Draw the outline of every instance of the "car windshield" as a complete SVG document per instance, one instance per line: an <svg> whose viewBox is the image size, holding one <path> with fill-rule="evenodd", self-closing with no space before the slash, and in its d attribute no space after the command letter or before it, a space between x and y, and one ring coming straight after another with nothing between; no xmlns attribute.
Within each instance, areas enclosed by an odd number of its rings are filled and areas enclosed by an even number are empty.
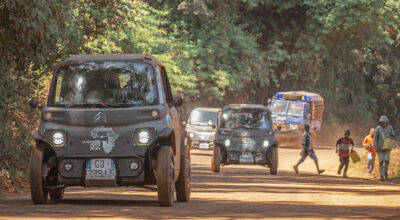
<svg viewBox="0 0 400 220"><path fill-rule="evenodd" d="M234 129L238 129L242 128L247 129L271 129L271 123L269 115L268 117L268 112L266 112L261 109L229 109L222 112L221 128Z"/></svg>
<svg viewBox="0 0 400 220"><path fill-rule="evenodd" d="M210 125L217 124L217 120L218 114L217 112L201 111L198 111L196 110L191 113L189 121L189 124L194 125Z"/></svg>
<svg viewBox="0 0 400 220"><path fill-rule="evenodd" d="M288 108L287 115L300 116L304 115L303 114L303 105L304 104L300 103L289 102L288 104Z"/></svg>
<svg viewBox="0 0 400 220"><path fill-rule="evenodd" d="M272 101L271 108L270 107L271 111L271 112L273 115L278 114L282 114L282 115L286 114L287 108L287 101L274 101L273 103Z"/></svg>
<svg viewBox="0 0 400 220"><path fill-rule="evenodd" d="M274 101L271 105L271 113L274 115L283 115L298 116L302 116L303 114L303 103L287 101L283 101L277 100L278 101Z"/></svg>
<svg viewBox="0 0 400 220"><path fill-rule="evenodd" d="M157 100L156 91L154 80L154 74L152 69L149 65L144 63L122 62L87 62L82 64L74 64L65 66L59 69L55 86L52 91L54 91L54 101L49 105L68 107L119 107L142 106L155 105Z"/></svg>

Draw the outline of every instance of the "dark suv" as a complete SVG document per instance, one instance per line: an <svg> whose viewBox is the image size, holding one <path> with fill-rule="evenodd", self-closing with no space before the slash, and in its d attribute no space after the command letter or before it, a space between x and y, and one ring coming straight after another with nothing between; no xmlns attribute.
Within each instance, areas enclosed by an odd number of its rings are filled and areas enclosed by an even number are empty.
<svg viewBox="0 0 400 220"><path fill-rule="evenodd" d="M51 200L59 200L63 198L65 187L73 186L100 187L157 185L158 201L161 206L172 206L175 190L178 201L187 202L190 196L190 149L185 144L185 132L181 129L180 111L178 107L182 105L182 100L179 96L173 99L170 86L164 66L153 57L146 55L75 55L59 64L54 73L46 106L42 108L41 121L38 131L32 132L37 145L32 148L30 167L30 182L31 198L34 203L46 203L49 194ZM30 104L32 108L38 107L37 99L31 99Z"/></svg>
<svg viewBox="0 0 400 220"><path fill-rule="evenodd" d="M272 124L271 115L267 107L263 105L247 104L230 104L232 105L225 106L219 116L217 133L215 142L216 142L211 161L211 171L216 172L220 172L220 164L254 164L269 166L271 175L276 175L278 166L278 142L276 139Z"/></svg>

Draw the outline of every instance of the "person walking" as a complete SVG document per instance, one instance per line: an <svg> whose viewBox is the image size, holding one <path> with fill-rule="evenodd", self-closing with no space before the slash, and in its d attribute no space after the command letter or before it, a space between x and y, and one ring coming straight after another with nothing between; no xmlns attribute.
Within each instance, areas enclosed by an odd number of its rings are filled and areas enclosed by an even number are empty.
<svg viewBox="0 0 400 220"><path fill-rule="evenodd" d="M319 169L319 167L318 160L314 151L312 147L312 134L308 131L310 131L310 127L307 123L306 125L305 123L304 128L305 131L301 137L302 150L300 154L302 156L296 165L293 166L293 168L296 174L298 174L299 173L298 168L299 165L305 160L307 156L309 156L313 159L317 169L317 173L320 174L324 172L326 170L323 170Z"/></svg>
<svg viewBox="0 0 400 220"><path fill-rule="evenodd" d="M367 157L367 162L366 166L369 173L372 174L372 172L374 168L375 163L376 151L374 147L373 146L375 130L375 128L371 128L369 133L370 134L366 136L363 141L363 146L366 151Z"/></svg>
<svg viewBox="0 0 400 220"><path fill-rule="evenodd" d="M379 125L376 127L374 136L374 140L373 145L378 154L379 164L381 182L387 180L388 176L388 169L390 161L390 155L391 149L383 149L383 144L384 146L385 139L393 139L395 138L395 134L393 129L392 126L388 125L389 120L386 115L382 115L379 120Z"/></svg>
<svg viewBox="0 0 400 220"><path fill-rule="evenodd" d="M354 147L354 143L352 139L350 137L350 130L346 130L345 133L345 137L340 138L337 142L336 145L336 153L338 153L340 159L340 163L338 171L338 175L340 175L342 171L343 167L344 167L343 173L343 177L345 178L349 177L347 176L347 172L349 164L349 158L350 150L352 151ZM351 144L351 149L350 147Z"/></svg>

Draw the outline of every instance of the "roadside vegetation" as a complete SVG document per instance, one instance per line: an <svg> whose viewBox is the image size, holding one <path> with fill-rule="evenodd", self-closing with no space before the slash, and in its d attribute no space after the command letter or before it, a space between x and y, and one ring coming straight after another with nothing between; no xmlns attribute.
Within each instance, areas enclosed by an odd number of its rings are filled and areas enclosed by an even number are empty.
<svg viewBox="0 0 400 220"><path fill-rule="evenodd" d="M324 124L340 125L344 122L356 124L367 132L370 126L374 127L380 114L387 114L398 135L400 131L400 99L397 95L400 87L400 36L399 1L365 0L330 1L322 0L311 1L307 0L203 0L167 1L151 0L146 1L132 0L106 0L92 1L0 0L0 179L26 178L30 150L33 143L30 132L35 129L40 116L38 111L29 109L27 104L30 97L39 97L42 105L46 104L47 86L51 77L51 72L57 62L73 54L106 53L143 53L152 54L165 63L175 94L185 97L185 111L201 105L219 106L229 103L265 103L276 91L295 90L307 90L320 93L325 100Z"/></svg>

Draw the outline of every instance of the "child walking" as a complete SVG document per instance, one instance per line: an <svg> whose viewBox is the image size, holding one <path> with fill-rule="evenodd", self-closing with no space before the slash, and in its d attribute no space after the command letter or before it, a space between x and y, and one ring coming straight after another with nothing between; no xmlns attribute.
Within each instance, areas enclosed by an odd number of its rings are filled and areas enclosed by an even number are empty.
<svg viewBox="0 0 400 220"><path fill-rule="evenodd" d="M350 150L351 150L352 151L354 147L354 143L352 139L348 137L350 137L350 130L346 130L345 133L345 137L340 138L337 142L336 145L336 153L338 153L340 159L340 163L338 171L338 175L340 175L342 171L343 167L344 167L343 173L343 177L345 178L349 177L347 175L347 171L349 163L349 158ZM351 149L350 149L350 145L351 145Z"/></svg>
<svg viewBox="0 0 400 220"><path fill-rule="evenodd" d="M363 141L363 145L366 151L367 155L367 162L366 166L369 173L371 174L374 168L375 163L376 151L374 147L373 146L375 130L375 128L371 128L368 137L367 135Z"/></svg>

